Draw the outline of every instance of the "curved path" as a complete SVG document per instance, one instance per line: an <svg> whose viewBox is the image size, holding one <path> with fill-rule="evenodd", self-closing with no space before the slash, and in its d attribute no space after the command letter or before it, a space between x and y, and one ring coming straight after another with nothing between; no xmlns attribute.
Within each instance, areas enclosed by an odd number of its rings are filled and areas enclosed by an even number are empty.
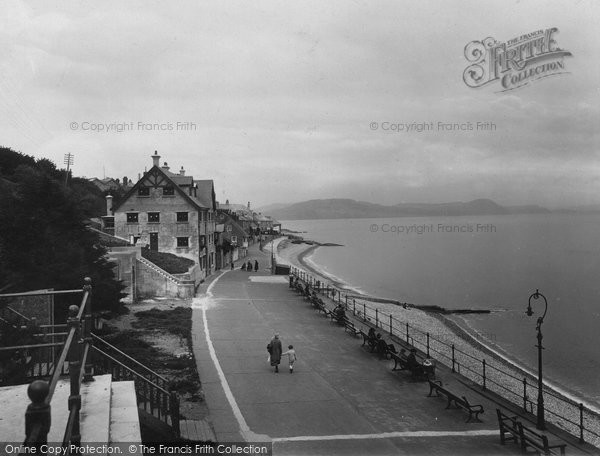
<svg viewBox="0 0 600 456"><path fill-rule="evenodd" d="M361 342L313 311L310 305L288 289L286 276L271 276L267 269L249 273L238 269L221 273L212 280L205 295L193 301L194 351L212 423L219 442L273 442L273 454L338 454L342 455L417 454L473 454L519 454L513 446L501 447L499 441L494 405L479 398L486 410L482 423L465 423L466 414L460 410L445 410L445 400L426 397L429 389L426 384L412 382L407 374L391 372L390 361L381 360L361 347ZM275 331L280 333L284 348L293 343L299 356L293 375L289 374L284 361L277 375L267 363L266 346ZM443 380L450 389L473 396L465 386L449 375ZM269 256L253 250L250 259L268 267Z"/></svg>

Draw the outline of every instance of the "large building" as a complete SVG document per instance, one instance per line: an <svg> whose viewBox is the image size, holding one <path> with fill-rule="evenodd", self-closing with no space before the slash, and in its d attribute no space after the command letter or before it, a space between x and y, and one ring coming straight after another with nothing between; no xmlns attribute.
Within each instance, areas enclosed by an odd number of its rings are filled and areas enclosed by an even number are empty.
<svg viewBox="0 0 600 456"><path fill-rule="evenodd" d="M152 250L171 253L194 260L200 267L204 278L215 270L215 244L216 204L213 180L196 180L191 176L186 176L183 166L177 175L172 173L166 162L160 167L160 157L156 151L152 157L153 165L128 192L122 199L113 206L115 236L126 239L133 243L140 243L147 246Z"/></svg>

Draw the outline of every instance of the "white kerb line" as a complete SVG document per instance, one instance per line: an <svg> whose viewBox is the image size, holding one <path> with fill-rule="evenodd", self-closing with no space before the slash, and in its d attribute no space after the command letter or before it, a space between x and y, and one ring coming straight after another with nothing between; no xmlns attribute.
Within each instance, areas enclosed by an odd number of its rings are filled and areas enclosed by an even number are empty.
<svg viewBox="0 0 600 456"><path fill-rule="evenodd" d="M206 304L202 308L202 313L205 335L210 355L218 374L222 386L227 399L230 405L241 430L242 434L248 434L250 429L243 416L226 379L218 359L211 339L206 316ZM209 286L206 293L208 299L212 298L212 288L217 282L227 271L220 274Z"/></svg>

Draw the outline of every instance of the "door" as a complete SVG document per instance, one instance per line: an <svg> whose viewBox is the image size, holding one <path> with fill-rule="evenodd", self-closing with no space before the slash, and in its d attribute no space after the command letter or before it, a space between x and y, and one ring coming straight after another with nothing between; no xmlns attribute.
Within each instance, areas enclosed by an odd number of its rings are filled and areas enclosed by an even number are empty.
<svg viewBox="0 0 600 456"><path fill-rule="evenodd" d="M150 233L150 250L153 251L158 251L158 233Z"/></svg>

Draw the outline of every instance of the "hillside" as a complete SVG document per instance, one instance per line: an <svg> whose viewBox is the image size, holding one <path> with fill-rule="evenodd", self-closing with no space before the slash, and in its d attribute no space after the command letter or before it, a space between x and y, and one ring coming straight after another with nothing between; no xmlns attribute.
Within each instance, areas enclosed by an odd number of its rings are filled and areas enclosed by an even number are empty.
<svg viewBox="0 0 600 456"><path fill-rule="evenodd" d="M279 220L326 219L355 218L382 218L428 216L456 216L479 215L498 215L516 213L545 213L550 211L540 206L524 206L504 207L488 199L478 199L467 202L457 202L430 204L408 203L402 203L390 206L382 205L349 199L320 199L295 203L286 207L270 210L268 214Z"/></svg>

